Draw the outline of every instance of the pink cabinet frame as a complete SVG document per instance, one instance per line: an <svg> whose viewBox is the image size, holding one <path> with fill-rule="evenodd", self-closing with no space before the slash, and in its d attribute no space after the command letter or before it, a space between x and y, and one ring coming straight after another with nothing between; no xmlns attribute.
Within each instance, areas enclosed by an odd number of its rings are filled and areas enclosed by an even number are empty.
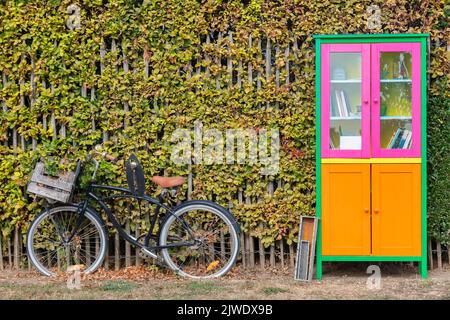
<svg viewBox="0 0 450 320"><path fill-rule="evenodd" d="M321 142L322 140L321 153L323 158L370 158L370 107L369 103L370 99L370 44L323 44L321 48L322 52L321 69L321 79L322 87L321 94L322 110L321 115L322 131ZM347 53L361 53L361 107L361 150L335 150L329 148L330 112L330 52Z"/></svg>
<svg viewBox="0 0 450 320"><path fill-rule="evenodd" d="M421 143L421 81L420 70L421 56L420 43L382 43L380 44L372 44L371 50L372 60L371 78L372 98L372 110L371 114L372 128L372 157L389 158L414 157L420 157ZM412 72L411 76L412 82L411 94L412 112L412 143L410 149L382 149L380 146L380 91L380 52L411 52L412 62Z"/></svg>
<svg viewBox="0 0 450 320"><path fill-rule="evenodd" d="M420 66L421 60L420 43L371 43L367 44L321 44L321 127L321 158L397 158L420 157L421 153L421 82ZM381 149L380 144L380 108L379 104L380 98L380 52L411 52L412 60L412 133L412 144L410 149ZM330 139L329 135L330 125L330 52L347 53L361 53L361 126L361 150L340 150L330 149Z"/></svg>

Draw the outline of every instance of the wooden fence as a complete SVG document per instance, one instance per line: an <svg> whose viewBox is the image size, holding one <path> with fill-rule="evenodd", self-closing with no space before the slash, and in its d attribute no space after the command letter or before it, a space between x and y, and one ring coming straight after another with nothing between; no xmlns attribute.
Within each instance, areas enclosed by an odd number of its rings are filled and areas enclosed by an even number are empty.
<svg viewBox="0 0 450 320"><path fill-rule="evenodd" d="M224 57L217 56L211 57L204 49L200 56L206 63L199 61L194 61L183 70L187 78L202 74L207 77L212 77L211 67L215 65L221 70L213 82L217 88L230 88L234 86L241 88L244 82L251 84L257 91L262 88L263 83L274 81L276 88L283 86L291 90L290 84L295 81L296 77L311 77L304 65L296 62L300 55L300 49L303 39L293 37L292 41L286 44L273 43L269 38L254 39L250 36L248 40L248 48L257 48L262 64L257 68L250 62L246 66L242 60L234 60L231 55ZM285 240L279 240L266 249L260 239L252 236L250 232L243 232L240 239L241 245L240 264L246 269L273 267L293 267L295 262L296 248L295 244L288 245ZM16 227L11 235L5 238L0 236L0 270L7 269L31 269L26 253L23 241L26 231ZM120 238L116 232L110 238L108 254L103 267L110 269L118 269L125 266L141 265L143 260L138 251ZM100 72L103 73L105 68L105 56L107 52L117 52L117 57L122 56L122 65L115 64L116 71L135 72L137 68L130 68L128 59L120 49L120 45L115 40L105 39L99 53L99 60ZM37 98L34 68L36 61L29 61L22 55L22 61L32 65L32 70L27 79L23 78L16 84L23 87L27 81L31 87L30 96L20 95L20 105L24 108L32 108ZM430 268L434 267L436 259L437 268L442 268L445 261L449 262L450 247L444 248L439 243L428 240L428 247ZM17 128L12 128L8 134L11 138L3 143L15 151L19 148L35 150L37 146L36 138L28 139L18 133ZM202 44L209 46L216 45L229 50L233 45L233 33L215 32L201 39ZM59 124L53 112L41 117L43 129L53 128L53 139L66 138L66 128L64 123ZM81 96L92 100L96 100L96 87L89 88L83 83L80 92ZM249 204L260 200L246 195L241 191L236 196L239 203ZM274 182L267 182L267 193L272 196L277 187L283 185L283 181L279 180ZM143 51L142 55L145 75L149 76L151 66L147 54ZM193 176L189 173L188 180L188 198L190 198L193 188ZM10 82L6 73L0 70L3 86L7 86ZM54 84L43 81L43 87L55 91ZM124 113L129 111L129 105L124 101L123 106ZM103 132L103 142L110 139L107 132ZM91 129L96 130L97 125L93 117ZM137 239L141 232L138 227L134 232ZM154 104L155 109L159 108L159 102L155 99ZM2 101L3 111L7 111L6 103ZM130 224L126 222L126 230L130 232ZM285 63L276 63L282 59Z"/></svg>
<svg viewBox="0 0 450 320"><path fill-rule="evenodd" d="M281 240L268 248L260 247L258 239L250 236L247 232L241 235L241 246L240 259L239 263L242 268L251 270L268 268L287 269L293 269L296 257L296 245L287 245L285 241ZM119 237L117 233L109 239L109 249L103 267L107 270L117 270L123 267L136 266L148 263L153 263L153 260L145 260L135 248L128 243L124 243ZM0 270L31 270L31 266L24 247L20 229L16 228L12 236L2 239L0 244L3 250L0 251ZM439 269L450 268L450 245L445 247L438 241L433 241L428 238L428 261L429 269ZM140 235L138 230L135 235Z"/></svg>

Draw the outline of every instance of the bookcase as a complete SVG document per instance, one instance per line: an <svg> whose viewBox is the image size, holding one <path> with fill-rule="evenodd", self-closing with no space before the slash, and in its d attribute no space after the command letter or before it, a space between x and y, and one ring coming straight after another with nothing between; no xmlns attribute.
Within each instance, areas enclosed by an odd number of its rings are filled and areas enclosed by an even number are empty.
<svg viewBox="0 0 450 320"><path fill-rule="evenodd" d="M417 262L419 271L423 278L427 277L426 230L426 88L427 34L371 34L367 35L314 35L316 47L316 213L320 219L316 249L317 265L316 270L317 278L322 279L322 262L343 261L408 261Z"/></svg>

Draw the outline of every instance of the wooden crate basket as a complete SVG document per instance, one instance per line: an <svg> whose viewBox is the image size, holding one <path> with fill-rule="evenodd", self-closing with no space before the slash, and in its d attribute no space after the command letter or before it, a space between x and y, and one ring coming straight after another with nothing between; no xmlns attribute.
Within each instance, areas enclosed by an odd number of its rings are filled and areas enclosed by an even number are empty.
<svg viewBox="0 0 450 320"><path fill-rule="evenodd" d="M56 177L47 175L45 172L44 163L39 161L36 165L27 188L27 192L46 199L65 203L69 202L73 191L76 177L79 170L78 169L74 172L69 171L67 172L61 172L59 176Z"/></svg>

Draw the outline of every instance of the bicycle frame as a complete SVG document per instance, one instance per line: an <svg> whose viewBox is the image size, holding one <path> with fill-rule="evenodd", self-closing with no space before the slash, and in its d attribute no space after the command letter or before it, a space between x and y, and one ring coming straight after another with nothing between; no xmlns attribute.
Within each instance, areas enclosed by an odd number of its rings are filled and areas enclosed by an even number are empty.
<svg viewBox="0 0 450 320"><path fill-rule="evenodd" d="M114 228L118 231L120 236L130 243L144 250L149 254L155 257L157 256L148 250L160 250L173 247L193 246L198 244L194 240L190 242L181 242L160 246L162 245L150 246L148 245L151 238L155 236L158 241L159 235L153 233L154 228L160 215L160 209L162 208L166 210L166 215L174 215L174 211L169 207L157 199L145 195L141 196L136 195L126 188L111 186L99 185L92 183L90 183L87 189L84 200L78 204L80 209L77 224L72 233L67 240L69 242L75 235L81 224L85 212L89 205L89 201L91 200L99 204L102 210L104 210L109 220L112 224ZM156 205L153 218L148 232L143 243L138 242L136 238L127 233L122 227L104 200L117 198L131 198L140 200ZM100 197L94 193L95 189L100 190L119 191L121 194L104 197ZM181 218L175 216L182 224L193 239L194 237L188 224Z"/></svg>

